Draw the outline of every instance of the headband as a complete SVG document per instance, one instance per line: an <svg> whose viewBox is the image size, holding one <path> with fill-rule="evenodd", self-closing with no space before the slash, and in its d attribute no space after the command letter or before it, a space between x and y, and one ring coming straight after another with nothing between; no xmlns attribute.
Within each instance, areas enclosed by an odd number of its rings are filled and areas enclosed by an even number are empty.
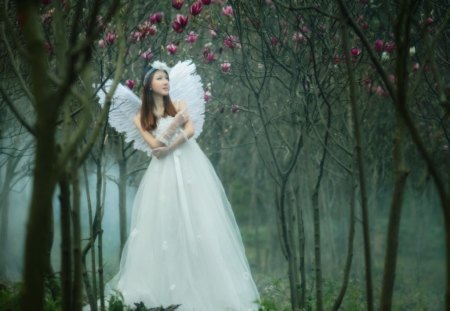
<svg viewBox="0 0 450 311"><path fill-rule="evenodd" d="M145 86L148 82L150 75L157 70L162 70L169 74L170 70L170 68L166 65L168 64L158 61L156 61L152 63L151 67L147 72L144 77L143 83Z"/></svg>

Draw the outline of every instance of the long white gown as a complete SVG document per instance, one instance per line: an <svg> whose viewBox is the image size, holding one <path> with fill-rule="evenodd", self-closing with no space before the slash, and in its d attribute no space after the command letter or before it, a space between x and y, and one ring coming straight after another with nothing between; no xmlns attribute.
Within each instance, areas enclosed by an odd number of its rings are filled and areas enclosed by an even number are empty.
<svg viewBox="0 0 450 311"><path fill-rule="evenodd" d="M126 305L141 301L148 307L166 306L174 304L182 304L177 310L184 311L253 311L258 309L259 294L250 272L239 230L230 205L221 183L209 161L194 139L190 139L164 158L152 160L142 180L136 195L133 207L130 232L122 254L119 272L108 285L122 294ZM162 133L173 117L167 117L159 120L157 128L153 134Z"/></svg>

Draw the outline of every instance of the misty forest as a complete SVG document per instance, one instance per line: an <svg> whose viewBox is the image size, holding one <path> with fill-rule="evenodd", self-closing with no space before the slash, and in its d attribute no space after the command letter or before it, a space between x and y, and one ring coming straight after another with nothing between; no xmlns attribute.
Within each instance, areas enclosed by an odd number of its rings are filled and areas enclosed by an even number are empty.
<svg viewBox="0 0 450 311"><path fill-rule="evenodd" d="M146 70L157 59L173 67L179 61L192 60L202 78L205 106L205 125L197 142L214 167L232 207L241 235L251 272L260 295L259 310L450 310L450 2L446 0L324 0L166 0L160 1L122 0L0 0L0 310L47 311L115 310L183 310L183 300L176 305L146 305L139 301L126 306L120 295L105 296L105 284L117 273L123 248L130 232L130 217L137 188L150 162L158 160L137 149L107 123L114 89L120 83L140 97ZM114 82L103 106L99 104L98 90L109 78Z"/></svg>

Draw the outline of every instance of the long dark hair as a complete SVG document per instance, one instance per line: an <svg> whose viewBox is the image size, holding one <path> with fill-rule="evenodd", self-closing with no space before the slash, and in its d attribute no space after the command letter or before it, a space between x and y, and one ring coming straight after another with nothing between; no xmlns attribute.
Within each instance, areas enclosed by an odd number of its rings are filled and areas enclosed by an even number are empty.
<svg viewBox="0 0 450 311"><path fill-rule="evenodd" d="M140 120L142 128L148 131L154 130L157 126L156 121L157 118L154 113L155 104L151 88L151 83L155 74L157 70L154 70L145 81L142 94L142 102L140 114L141 118ZM167 96L163 96L164 112L163 116L175 116L177 112L171 100L169 95L165 95ZM167 75L169 74L165 71Z"/></svg>

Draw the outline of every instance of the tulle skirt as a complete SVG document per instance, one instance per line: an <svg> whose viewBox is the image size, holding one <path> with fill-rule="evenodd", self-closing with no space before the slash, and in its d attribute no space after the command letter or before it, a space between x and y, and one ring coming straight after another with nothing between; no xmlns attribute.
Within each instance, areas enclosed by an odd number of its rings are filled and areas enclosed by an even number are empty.
<svg viewBox="0 0 450 311"><path fill-rule="evenodd" d="M240 234L231 208L220 181L208 159L201 150L195 140L190 140L165 158L152 160L142 180L136 195L132 213L130 232L121 257L120 270L107 287L121 292L126 303L130 305L141 301L148 307L164 306L180 304L179 311L218 311L222 310L251 311L258 309L259 295L249 268Z"/></svg>

